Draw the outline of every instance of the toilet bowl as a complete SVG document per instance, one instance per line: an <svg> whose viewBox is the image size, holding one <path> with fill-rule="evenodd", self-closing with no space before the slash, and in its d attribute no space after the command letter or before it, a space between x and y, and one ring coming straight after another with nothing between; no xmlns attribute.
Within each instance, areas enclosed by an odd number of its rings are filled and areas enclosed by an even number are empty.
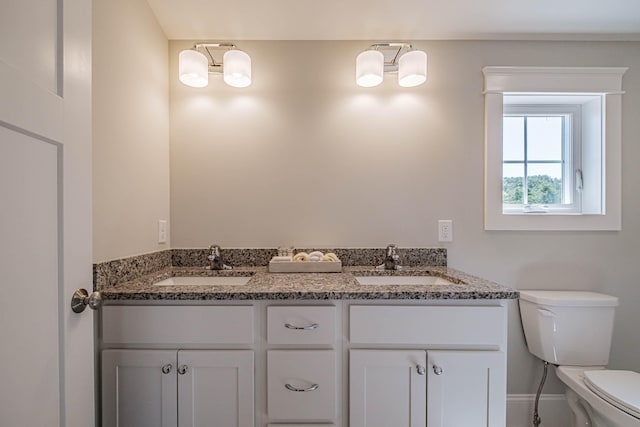
<svg viewBox="0 0 640 427"><path fill-rule="evenodd" d="M520 291L520 309L523 327L529 351L540 359L557 366L556 375L566 386L567 401L571 410L574 426L590 427L640 427L640 374L630 371L609 370L605 368L608 362L617 298L599 293L571 291Z"/></svg>

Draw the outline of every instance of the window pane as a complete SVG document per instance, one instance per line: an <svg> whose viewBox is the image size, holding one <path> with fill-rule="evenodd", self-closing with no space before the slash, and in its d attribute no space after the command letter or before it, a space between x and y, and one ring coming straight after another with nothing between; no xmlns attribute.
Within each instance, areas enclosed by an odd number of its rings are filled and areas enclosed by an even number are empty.
<svg viewBox="0 0 640 427"><path fill-rule="evenodd" d="M518 160L522 161L524 158L524 117L503 117L503 160Z"/></svg>
<svg viewBox="0 0 640 427"><path fill-rule="evenodd" d="M562 164L529 164L527 181L528 191L528 204L562 204Z"/></svg>
<svg viewBox="0 0 640 427"><path fill-rule="evenodd" d="M542 160L562 160L562 156L563 116L549 116L543 117L533 116L529 116L527 120L527 152L529 161Z"/></svg>
<svg viewBox="0 0 640 427"><path fill-rule="evenodd" d="M524 204L524 186L523 182L524 180L524 164L503 164L503 204Z"/></svg>

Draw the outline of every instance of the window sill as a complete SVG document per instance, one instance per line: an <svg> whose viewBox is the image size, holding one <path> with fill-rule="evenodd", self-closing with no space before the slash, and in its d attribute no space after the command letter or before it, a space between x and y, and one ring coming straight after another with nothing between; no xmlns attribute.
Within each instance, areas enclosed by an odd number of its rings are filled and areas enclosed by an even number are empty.
<svg viewBox="0 0 640 427"><path fill-rule="evenodd" d="M513 213L509 214L501 213L497 213L493 215L488 214L485 219L485 230L512 230L531 231L535 230L546 231L617 231L621 230L621 222L619 217L606 215L601 215L574 213Z"/></svg>

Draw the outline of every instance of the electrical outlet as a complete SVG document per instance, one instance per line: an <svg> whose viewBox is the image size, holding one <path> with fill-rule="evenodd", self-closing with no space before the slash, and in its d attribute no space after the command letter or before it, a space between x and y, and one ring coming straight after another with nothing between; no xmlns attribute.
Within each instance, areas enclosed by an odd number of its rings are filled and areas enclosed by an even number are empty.
<svg viewBox="0 0 640 427"><path fill-rule="evenodd" d="M453 242L453 225L452 220L438 220L438 238L439 242Z"/></svg>
<svg viewBox="0 0 640 427"><path fill-rule="evenodd" d="M167 221L165 220L159 220L158 223L158 243L162 244L167 242Z"/></svg>

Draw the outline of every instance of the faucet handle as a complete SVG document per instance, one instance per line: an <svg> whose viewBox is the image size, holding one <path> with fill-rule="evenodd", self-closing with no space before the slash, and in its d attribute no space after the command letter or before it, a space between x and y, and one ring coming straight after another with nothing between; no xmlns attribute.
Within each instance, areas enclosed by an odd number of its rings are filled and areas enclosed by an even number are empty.
<svg viewBox="0 0 640 427"><path fill-rule="evenodd" d="M207 257L208 261L210 261L210 266L207 267L207 269L214 270L230 270L233 268L230 266L225 264L222 258L221 253L221 249L219 245L215 244L210 246L209 250L210 250L209 254Z"/></svg>
<svg viewBox="0 0 640 427"><path fill-rule="evenodd" d="M402 268L398 263L400 256L397 252L397 246L392 243L387 246L385 255L385 259L382 265L376 267L379 269L392 270L401 270Z"/></svg>
<svg viewBox="0 0 640 427"><path fill-rule="evenodd" d="M387 256L391 256L395 254L396 252L397 247L396 244L390 243L392 244L387 245L386 252Z"/></svg>

